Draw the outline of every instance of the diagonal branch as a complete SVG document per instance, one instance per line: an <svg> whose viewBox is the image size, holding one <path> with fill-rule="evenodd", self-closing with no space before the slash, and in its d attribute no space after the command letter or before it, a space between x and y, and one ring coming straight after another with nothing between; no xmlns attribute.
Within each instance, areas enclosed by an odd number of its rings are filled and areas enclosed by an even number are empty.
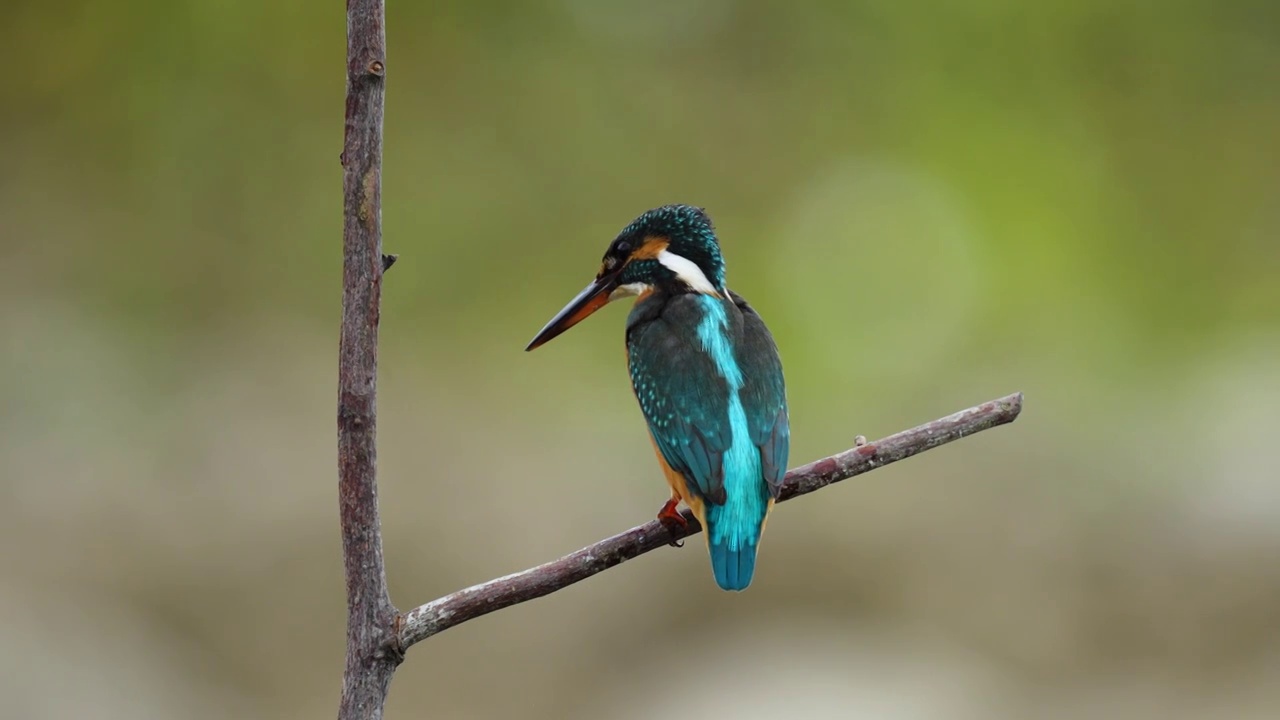
<svg viewBox="0 0 1280 720"><path fill-rule="evenodd" d="M698 521L686 510L687 528L671 531L655 520L604 540L554 561L462 590L420 606L402 615L399 621L399 642L401 652L420 641L469 620L504 608L548 595L640 555L701 531ZM779 501L784 501L819 490L831 484L907 458L947 443L1016 420L1022 408L1022 393L1015 393L890 436L875 442L859 446L789 471Z"/></svg>

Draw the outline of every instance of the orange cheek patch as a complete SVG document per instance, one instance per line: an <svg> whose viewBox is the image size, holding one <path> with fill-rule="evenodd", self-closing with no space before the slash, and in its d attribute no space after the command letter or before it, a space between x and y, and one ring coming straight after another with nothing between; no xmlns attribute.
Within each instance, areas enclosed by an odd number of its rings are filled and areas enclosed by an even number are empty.
<svg viewBox="0 0 1280 720"><path fill-rule="evenodd" d="M633 260L656 259L659 254L669 246L669 239L662 237L647 237L643 245L632 253L631 258Z"/></svg>

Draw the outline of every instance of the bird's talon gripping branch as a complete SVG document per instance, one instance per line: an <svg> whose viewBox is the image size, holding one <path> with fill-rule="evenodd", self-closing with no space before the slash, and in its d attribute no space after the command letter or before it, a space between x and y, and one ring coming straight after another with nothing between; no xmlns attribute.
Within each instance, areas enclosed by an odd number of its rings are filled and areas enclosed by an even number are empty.
<svg viewBox="0 0 1280 720"><path fill-rule="evenodd" d="M688 522L678 510L677 507L679 502L679 498L672 498L661 508L657 515L659 522L670 531L682 530L687 526ZM673 547L683 547L683 540L672 540L669 544Z"/></svg>

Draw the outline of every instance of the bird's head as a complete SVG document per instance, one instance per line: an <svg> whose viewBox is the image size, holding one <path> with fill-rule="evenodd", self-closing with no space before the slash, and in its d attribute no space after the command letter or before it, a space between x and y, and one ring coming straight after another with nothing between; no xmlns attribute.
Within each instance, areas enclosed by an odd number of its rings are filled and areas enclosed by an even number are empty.
<svg viewBox="0 0 1280 720"><path fill-rule="evenodd" d="M711 220L702 209L686 205L668 205L644 212L618 234L606 251L596 278L549 322L530 343L525 350L533 350L577 324L612 300L644 294L657 288L673 293L696 292L725 296L724 264Z"/></svg>

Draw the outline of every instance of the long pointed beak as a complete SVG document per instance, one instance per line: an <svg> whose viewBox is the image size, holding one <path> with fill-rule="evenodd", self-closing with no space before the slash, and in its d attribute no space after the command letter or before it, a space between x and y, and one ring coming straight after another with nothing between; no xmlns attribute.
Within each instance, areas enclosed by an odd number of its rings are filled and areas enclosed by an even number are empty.
<svg viewBox="0 0 1280 720"><path fill-rule="evenodd" d="M543 327L526 348L526 351L532 351L566 331L606 305L610 300L610 295L618 287L617 272L593 281Z"/></svg>

